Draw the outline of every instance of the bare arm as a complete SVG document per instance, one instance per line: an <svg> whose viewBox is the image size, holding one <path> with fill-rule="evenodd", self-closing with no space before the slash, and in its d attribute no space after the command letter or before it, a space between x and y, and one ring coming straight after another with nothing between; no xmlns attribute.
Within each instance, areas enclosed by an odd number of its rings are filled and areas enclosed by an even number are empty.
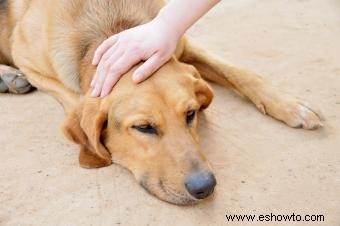
<svg viewBox="0 0 340 226"><path fill-rule="evenodd" d="M101 44L98 48L93 59L93 64L98 66L97 70L91 85L93 88L92 96L96 97L100 96L103 97L109 94L113 87L124 73L126 73L133 66L141 61L145 61L135 72L133 76L134 82L138 83L143 81L149 77L165 63L170 59L176 48L178 40L192 25L215 5L220 1L218 0L171 0L159 13L156 18L149 23L132 28L112 36Z"/></svg>
<svg viewBox="0 0 340 226"><path fill-rule="evenodd" d="M162 20L174 30L179 38L186 32L187 28L188 29L199 19L210 10L214 6L221 0L171 0L159 13L156 19Z"/></svg>

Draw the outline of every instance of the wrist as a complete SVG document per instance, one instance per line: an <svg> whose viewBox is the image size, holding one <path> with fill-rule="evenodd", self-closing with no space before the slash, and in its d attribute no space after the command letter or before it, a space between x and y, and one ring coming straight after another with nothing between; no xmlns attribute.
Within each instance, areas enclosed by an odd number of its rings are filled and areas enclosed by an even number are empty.
<svg viewBox="0 0 340 226"><path fill-rule="evenodd" d="M167 16L163 11L163 8L159 13L153 20L157 27L165 32L170 35L177 40L178 40L183 36L186 31L186 28L182 27L172 19Z"/></svg>

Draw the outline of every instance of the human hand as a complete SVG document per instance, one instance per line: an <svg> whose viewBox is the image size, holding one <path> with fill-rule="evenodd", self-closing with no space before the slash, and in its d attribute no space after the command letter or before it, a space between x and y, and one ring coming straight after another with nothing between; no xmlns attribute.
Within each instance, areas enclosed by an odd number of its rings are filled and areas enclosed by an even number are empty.
<svg viewBox="0 0 340 226"><path fill-rule="evenodd" d="M115 84L118 82L122 75L129 71L133 66L142 61L146 61L133 73L133 82L140 83L149 77L170 59L176 48L178 40L180 35L176 33L176 29L170 29L168 25L163 21L154 19L154 20L146 24L135 27L124 31L109 38L100 45L96 51L92 63L97 66L97 71L91 83L93 90L91 95L94 97L103 97L109 94Z"/></svg>

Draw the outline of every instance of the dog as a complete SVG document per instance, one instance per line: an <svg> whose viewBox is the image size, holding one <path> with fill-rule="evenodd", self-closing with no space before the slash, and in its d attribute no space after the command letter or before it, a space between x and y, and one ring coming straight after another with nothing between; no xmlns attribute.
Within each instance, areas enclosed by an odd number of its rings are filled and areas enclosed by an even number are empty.
<svg viewBox="0 0 340 226"><path fill-rule="evenodd" d="M159 0L0 0L0 64L18 68L27 78L32 85L56 98L62 105L67 113L67 117L63 125L63 131L67 138L80 146L79 163L82 168L97 168L109 166L114 162L130 170L141 185L149 192L162 200L179 205L193 204L210 196L213 192L216 182L211 166L201 150L196 130L198 112L208 107L213 98L213 92L207 80L233 89L241 96L250 100L259 111L293 127L301 127L305 129L315 129L322 126L321 115L304 101L284 94L274 88L266 81L254 73L229 65L217 57L211 55L186 37L182 37L172 58L145 82L135 86L130 77L138 65L134 67L122 77L109 96L102 98L92 98L90 84L96 69L91 63L96 48L108 37L119 32L152 20L165 3Z"/></svg>

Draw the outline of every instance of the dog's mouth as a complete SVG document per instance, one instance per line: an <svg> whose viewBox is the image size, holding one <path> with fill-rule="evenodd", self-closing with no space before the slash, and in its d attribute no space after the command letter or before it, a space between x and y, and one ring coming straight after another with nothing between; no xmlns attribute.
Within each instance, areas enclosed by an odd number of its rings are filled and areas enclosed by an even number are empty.
<svg viewBox="0 0 340 226"><path fill-rule="evenodd" d="M141 185L146 191L162 200L172 204L179 205L192 205L197 204L200 200L201 199L197 199L189 194L184 187L183 191L179 191L179 189L175 188L176 186L170 182L166 180L158 179L150 179L150 177L143 177L143 178L140 182Z"/></svg>

